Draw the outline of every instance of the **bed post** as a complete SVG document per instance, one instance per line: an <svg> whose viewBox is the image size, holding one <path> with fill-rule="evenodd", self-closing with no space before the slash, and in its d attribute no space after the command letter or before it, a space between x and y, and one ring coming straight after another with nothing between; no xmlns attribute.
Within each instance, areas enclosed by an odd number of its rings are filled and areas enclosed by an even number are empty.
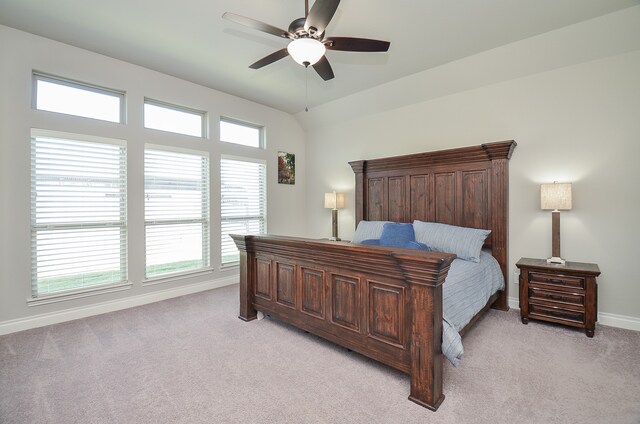
<svg viewBox="0 0 640 424"><path fill-rule="evenodd" d="M443 393L442 320L443 314L443 303L442 286L447 275L451 263L455 257L454 255L439 263L439 272L435 272L437 265L426 263L409 255L395 254L410 286L411 323L410 328L410 352L411 356L410 371L410 400L433 411L437 410L445 397Z"/></svg>
<svg viewBox="0 0 640 424"><path fill-rule="evenodd" d="M355 206L356 218L355 223L356 227L361 220L365 219L364 216L364 169L365 163L364 160L348 162L355 174Z"/></svg>
<svg viewBox="0 0 640 424"><path fill-rule="evenodd" d="M508 184L508 162L516 145L515 141L510 140L503 142L483 144L482 146L491 161L491 200L492 220L491 224L492 230L492 254L496 259L500 266L504 277L505 285L504 289L494 303L492 307L496 309L505 311L509 310L508 301L508 288L509 284L508 273L508 197L508 193L509 189Z"/></svg>
<svg viewBox="0 0 640 424"><path fill-rule="evenodd" d="M231 235L239 251L240 261L239 265L240 277L240 303L239 318L244 321L251 321L257 318L257 312L253 305L254 300L253 298L255 291L253 286L255 279L253 275L254 271L255 255L253 251L247 251L247 236L237 235Z"/></svg>

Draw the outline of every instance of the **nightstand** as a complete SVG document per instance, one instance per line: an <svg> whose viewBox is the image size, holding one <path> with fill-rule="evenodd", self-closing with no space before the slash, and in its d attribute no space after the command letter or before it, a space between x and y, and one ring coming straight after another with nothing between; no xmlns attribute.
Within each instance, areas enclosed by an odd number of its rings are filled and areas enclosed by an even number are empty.
<svg viewBox="0 0 640 424"><path fill-rule="evenodd" d="M528 324L529 319L541 320L584 329L588 337L593 337L597 318L597 286L596 277L601 274L597 264L573 262L567 261L564 265L556 264L550 264L544 259L521 258L516 265L520 269L519 288L519 298L521 320L524 324Z"/></svg>

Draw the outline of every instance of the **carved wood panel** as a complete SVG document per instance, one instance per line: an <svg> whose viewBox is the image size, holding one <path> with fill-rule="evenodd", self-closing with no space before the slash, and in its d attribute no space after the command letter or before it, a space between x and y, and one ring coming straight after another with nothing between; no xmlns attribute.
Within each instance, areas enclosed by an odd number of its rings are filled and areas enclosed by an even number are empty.
<svg viewBox="0 0 640 424"><path fill-rule="evenodd" d="M325 301L325 295L324 272L322 271L301 267L301 285L302 283L301 294L302 298L301 305L301 310L310 315L323 319L325 315L324 309Z"/></svg>
<svg viewBox="0 0 640 424"><path fill-rule="evenodd" d="M429 211L430 205L429 199L431 198L430 192L429 175L410 175L410 217L409 222L413 222L415 220L430 221L430 215Z"/></svg>
<svg viewBox="0 0 640 424"><path fill-rule="evenodd" d="M287 307L295 308L296 291L295 276L295 266L291 264L279 262L275 262L276 276L275 282L276 288L276 302Z"/></svg>
<svg viewBox="0 0 640 424"><path fill-rule="evenodd" d="M389 177L387 191L388 195L388 212L386 220L394 222L405 222L405 212L406 208L405 203L406 196L405 189L405 185L406 177L402 176L397 177Z"/></svg>
<svg viewBox="0 0 640 424"><path fill-rule="evenodd" d="M383 207L384 203L384 178L371 178L367 180L367 184L368 220L372 221L379 220L385 220Z"/></svg>
<svg viewBox="0 0 640 424"><path fill-rule="evenodd" d="M359 287L359 279L335 274L331 274L331 279L330 283L331 291L331 319L334 323L352 330L359 332L360 328L360 307L361 303Z"/></svg>
<svg viewBox="0 0 640 424"><path fill-rule="evenodd" d="M403 347L405 342L404 328L405 312L404 306L405 302L405 293L403 287L369 281L368 287L369 299L369 313L368 322L369 336L384 342L399 347Z"/></svg>
<svg viewBox="0 0 640 424"><path fill-rule="evenodd" d="M255 296L263 298L267 300L271 300L271 260L260 258L256 258L256 266L257 280L255 286Z"/></svg>
<svg viewBox="0 0 640 424"><path fill-rule="evenodd" d="M490 228L491 223L488 222L489 211L488 198L488 170L484 169L476 171L463 171L461 176L462 180L462 221L459 225L476 228Z"/></svg>
<svg viewBox="0 0 640 424"><path fill-rule="evenodd" d="M435 189L434 197L432 200L435 204L435 222L453 225L456 223L456 185L455 172L448 172L444 173L437 173L434 175Z"/></svg>

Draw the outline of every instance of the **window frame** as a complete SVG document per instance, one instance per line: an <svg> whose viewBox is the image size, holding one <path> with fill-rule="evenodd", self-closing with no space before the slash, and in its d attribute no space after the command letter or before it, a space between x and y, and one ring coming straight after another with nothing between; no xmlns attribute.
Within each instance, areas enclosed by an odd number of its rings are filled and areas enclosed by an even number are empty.
<svg viewBox="0 0 640 424"><path fill-rule="evenodd" d="M174 134L178 134L190 137L201 138L205 139L208 138L208 112L200 110L194 108L186 107L158 100L147 97L144 97L142 106L143 110L143 115L142 124L143 128L158 131ZM146 114L144 108L147 104L158 107L188 114L197 115L201 117L200 134L199 136L185 133L151 127L147 127L145 122Z"/></svg>
<svg viewBox="0 0 640 424"><path fill-rule="evenodd" d="M32 94L31 105L32 109L47 112L54 113L105 122L120 124L126 124L126 92L93 84L83 82L53 75L33 70L32 73ZM81 90L115 97L119 99L119 121L113 121L97 118L43 109L37 108L38 98L38 81L41 81L64 86Z"/></svg>
<svg viewBox="0 0 640 424"><path fill-rule="evenodd" d="M265 134L265 126L222 115L221 114L219 121L218 127L219 135L219 141L222 143L249 148L262 150L266 149ZM243 126L248 128L257 129L259 133L258 140L258 146L254 146L243 144L238 143L231 141L223 140L221 133L221 124L224 122L236 125Z"/></svg>
<svg viewBox="0 0 640 424"><path fill-rule="evenodd" d="M43 293L38 293L37 264L37 237L38 231L49 231L57 228L63 230L88 228L87 223L36 224L35 217L35 203L36 195L34 181L34 167L36 162L32 150L30 172L30 186L31 200L30 204L31 260L31 283L30 298L26 301L30 306L55 302L68 299L83 297L93 294L105 293L129 289L132 285L128 278L128 243L129 239L128 206L128 155L127 142L123 140L96 136L32 128L30 134L31 149L37 138L50 138L90 144L102 144L119 147L122 151L122 156L120 160L121 190L125 190L119 211L120 218L117 222L106 225L98 223L91 224L96 228L120 228L120 272L123 278L118 281Z"/></svg>
<svg viewBox="0 0 640 424"><path fill-rule="evenodd" d="M223 181L222 174L222 161L227 160L254 163L264 166L264 178L263 182L264 188L264 203L262 206L264 212L261 218L263 221L263 234L268 234L268 188L267 165L267 161L256 158L221 154L219 159L220 181L220 220L219 227L220 231L219 248L219 258L222 269L237 267L240 261L223 262L223 257L222 238L223 234L222 227L225 219L222 213L222 185Z"/></svg>
<svg viewBox="0 0 640 424"><path fill-rule="evenodd" d="M164 145L145 143L143 153L143 163L142 167L143 181L143 243L144 247L143 264L143 285L147 285L183 277L212 272L213 270L211 258L212 253L211 244L211 228L212 224L211 205L211 156L209 152ZM149 276L147 273L147 226L149 223L146 216L147 207L145 202L147 198L146 179L146 156L147 150L192 155L206 158L207 162L207 166L206 173L201 173L206 179L207 184L206 205L207 219L196 220L192 219L180 220L171 220L171 222L166 222L165 225L175 225L181 223L192 223L201 222L206 225L206 230L207 234L202 233L203 266L199 268ZM160 225L156 219L151 225Z"/></svg>

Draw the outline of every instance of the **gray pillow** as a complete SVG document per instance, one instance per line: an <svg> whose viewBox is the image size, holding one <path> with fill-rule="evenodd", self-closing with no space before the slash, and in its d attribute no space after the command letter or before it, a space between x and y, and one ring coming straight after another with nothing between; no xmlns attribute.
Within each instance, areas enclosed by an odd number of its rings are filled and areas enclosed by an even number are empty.
<svg viewBox="0 0 640 424"><path fill-rule="evenodd" d="M430 222L424 222L416 220L413 223L416 240L429 246L431 250L456 254L458 258L478 263L480 259L480 253L485 240L491 232L490 230L470 228Z"/></svg>
<svg viewBox="0 0 640 424"><path fill-rule="evenodd" d="M360 221L357 226L356 230L352 238L352 243L362 243L362 241L372 239L379 239L382 234L383 230L384 224L390 221Z"/></svg>

